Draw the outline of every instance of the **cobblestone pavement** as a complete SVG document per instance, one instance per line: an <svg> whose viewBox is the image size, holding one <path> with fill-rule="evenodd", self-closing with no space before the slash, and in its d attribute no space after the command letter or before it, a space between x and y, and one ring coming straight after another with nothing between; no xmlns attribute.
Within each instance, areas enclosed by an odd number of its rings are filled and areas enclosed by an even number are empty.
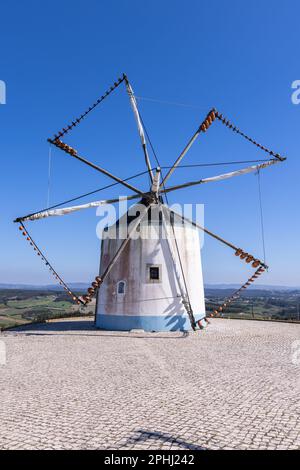
<svg viewBox="0 0 300 470"><path fill-rule="evenodd" d="M2 333L0 339L6 344L7 364L1 366L0 449L246 449L300 449L300 418L299 414L300 376L300 358L293 349L293 342L300 339L300 325L267 322L213 319L207 329L200 332L187 334L178 333L110 332L94 330L91 322L77 319L24 327Z"/></svg>

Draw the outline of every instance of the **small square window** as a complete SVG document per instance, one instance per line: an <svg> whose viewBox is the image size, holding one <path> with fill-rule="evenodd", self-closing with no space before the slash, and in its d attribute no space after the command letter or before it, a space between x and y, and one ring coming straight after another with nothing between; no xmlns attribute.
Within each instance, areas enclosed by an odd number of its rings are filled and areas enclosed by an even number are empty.
<svg viewBox="0 0 300 470"><path fill-rule="evenodd" d="M149 268L150 272L150 280L158 280L160 279L159 272L159 267L157 266L152 266Z"/></svg>
<svg viewBox="0 0 300 470"><path fill-rule="evenodd" d="M152 264L148 263L147 262L145 271L146 277L146 283L152 283L150 284L157 283L161 283L162 281L162 265L160 264Z"/></svg>

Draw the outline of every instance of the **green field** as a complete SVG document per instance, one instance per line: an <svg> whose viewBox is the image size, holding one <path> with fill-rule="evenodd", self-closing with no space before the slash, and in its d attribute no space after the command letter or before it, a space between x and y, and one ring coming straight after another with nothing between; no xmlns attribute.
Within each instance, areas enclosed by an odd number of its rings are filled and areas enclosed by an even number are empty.
<svg viewBox="0 0 300 470"><path fill-rule="evenodd" d="M93 302L88 308L79 306L70 301L69 296L60 291L37 291L10 289L0 290L0 328L2 329L34 322L42 322L50 319L74 316L91 315L95 312ZM81 294L80 292L75 294Z"/></svg>
<svg viewBox="0 0 300 470"><path fill-rule="evenodd" d="M222 317L233 318L239 318L265 320L296 321L300 320L300 290L254 290L254 289L242 294L240 298L229 304L225 310L221 314ZM206 309L207 313L211 313L221 305L225 300L231 296L233 290L225 289L206 289Z"/></svg>

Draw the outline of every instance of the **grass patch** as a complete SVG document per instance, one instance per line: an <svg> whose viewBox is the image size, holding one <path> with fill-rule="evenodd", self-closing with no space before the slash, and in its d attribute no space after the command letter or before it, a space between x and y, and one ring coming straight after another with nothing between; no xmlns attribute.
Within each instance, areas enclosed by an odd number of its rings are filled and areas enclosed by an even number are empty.
<svg viewBox="0 0 300 470"><path fill-rule="evenodd" d="M92 304L88 310L79 308L69 300L69 297L63 291L52 292L47 292L20 290L0 290L0 328L6 328L33 322L42 322L49 319L62 318L73 316L81 316L90 313L93 309ZM78 295L82 294L78 292Z"/></svg>

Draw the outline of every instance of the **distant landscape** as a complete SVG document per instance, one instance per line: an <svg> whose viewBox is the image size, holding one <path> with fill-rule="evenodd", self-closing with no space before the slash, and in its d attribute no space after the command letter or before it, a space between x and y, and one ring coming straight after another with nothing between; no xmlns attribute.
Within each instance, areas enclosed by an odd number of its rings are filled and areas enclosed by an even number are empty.
<svg viewBox="0 0 300 470"><path fill-rule="evenodd" d="M0 284L0 329L11 327L33 322L41 322L51 319L85 315L93 316L95 307L95 300L85 308L74 304L70 298L59 286L31 286ZM274 286L260 286L256 288L249 289L238 299L223 313L221 317L228 318L292 321L300 321L300 289ZM222 288L218 287L206 286L205 290L206 304L206 310L208 314L220 305L225 299L231 295L236 287L234 285L226 286L222 285ZM69 285L78 296L86 292L85 284L78 283Z"/></svg>
<svg viewBox="0 0 300 470"><path fill-rule="evenodd" d="M87 307L81 307L73 303L70 299L69 295L59 289L52 289L42 288L28 289L0 288L0 328L5 328L22 325L33 322L42 322L49 319L62 318L73 316L93 315L95 302L93 302ZM85 291L74 291L77 295L81 295Z"/></svg>
<svg viewBox="0 0 300 470"><path fill-rule="evenodd" d="M14 284L8 283L0 283L0 289L8 289L31 290L61 290L61 287L57 284L38 285L32 284L24 284L18 283ZM255 285L249 286L247 290L258 290L279 291L283 290L292 291L300 291L300 285L296 287L275 285L253 284ZM241 286L238 284L206 284L204 289L236 289ZM89 283L79 282L68 282L69 287L73 290L81 291L85 291L90 285Z"/></svg>
<svg viewBox="0 0 300 470"><path fill-rule="evenodd" d="M270 286L264 288L260 287L248 289L234 302L224 311L223 317L234 318L256 319L267 320L300 321L300 289L286 288L280 290ZM205 288L206 304L206 308L207 312L211 312L227 298L232 294L233 288Z"/></svg>

